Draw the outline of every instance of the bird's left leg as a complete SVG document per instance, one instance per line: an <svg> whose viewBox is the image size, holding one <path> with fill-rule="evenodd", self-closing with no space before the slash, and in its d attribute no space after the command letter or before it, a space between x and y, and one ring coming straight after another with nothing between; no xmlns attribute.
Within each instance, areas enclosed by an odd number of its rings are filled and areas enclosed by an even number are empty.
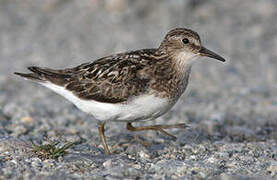
<svg viewBox="0 0 277 180"><path fill-rule="evenodd" d="M110 151L107 145L106 140L104 133L105 129L104 128L105 122L99 122L98 125L98 129L100 138L102 142L103 147L106 155L110 155Z"/></svg>

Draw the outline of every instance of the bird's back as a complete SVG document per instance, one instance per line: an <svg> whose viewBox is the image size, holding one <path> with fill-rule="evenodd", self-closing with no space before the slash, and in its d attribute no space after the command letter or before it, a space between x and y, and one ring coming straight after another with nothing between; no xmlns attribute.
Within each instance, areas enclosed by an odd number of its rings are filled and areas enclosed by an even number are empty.
<svg viewBox="0 0 277 180"><path fill-rule="evenodd" d="M143 50L133 51L126 53L122 53L109 56L99 59L93 62L82 64L73 68L69 68L60 70L55 70L47 68L33 67L28 68L32 73L25 74L21 73L16 73L16 74L32 80L38 81L43 84L53 84L64 88L83 100L92 100L107 103L123 103L127 101L129 97L137 96L146 93L149 89L153 77L150 73L150 68L160 60L156 54L155 56L156 49L145 49Z"/></svg>

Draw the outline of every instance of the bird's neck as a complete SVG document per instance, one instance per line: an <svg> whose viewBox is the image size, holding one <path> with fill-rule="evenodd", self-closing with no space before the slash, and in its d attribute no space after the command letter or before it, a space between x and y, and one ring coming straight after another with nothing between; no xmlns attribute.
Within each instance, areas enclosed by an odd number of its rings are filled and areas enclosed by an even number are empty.
<svg viewBox="0 0 277 180"><path fill-rule="evenodd" d="M164 48L160 48L155 52L161 57L163 57L160 59L165 59L168 61L170 61L170 65L171 63L173 67L172 68L180 75L185 75L187 71L190 72L191 68L191 67L195 61L195 60L197 57L197 55L191 52L187 52L179 50L168 50Z"/></svg>
<svg viewBox="0 0 277 180"><path fill-rule="evenodd" d="M154 66L151 67L151 71L150 75L152 73L151 78L152 76L155 80L152 85L152 89L157 90L155 91L160 92L158 96L164 97L168 97L174 101L183 93L187 86L191 69L192 63L187 63L190 61L182 61L184 57L174 56L171 55L169 56L165 54L159 54L156 62Z"/></svg>
<svg viewBox="0 0 277 180"><path fill-rule="evenodd" d="M170 62L171 60L172 67L175 72L175 76L178 88L177 89L176 95L177 99L180 95L182 95L186 88L188 84L189 80L190 72L191 72L191 68L196 59L196 55L191 53L182 53L182 52L180 53L171 55Z"/></svg>
<svg viewBox="0 0 277 180"><path fill-rule="evenodd" d="M191 69L192 66L195 61L196 57L196 55L192 53L180 52L171 55L171 59L173 67L176 72L176 73L179 77L181 79L187 80L189 76Z"/></svg>

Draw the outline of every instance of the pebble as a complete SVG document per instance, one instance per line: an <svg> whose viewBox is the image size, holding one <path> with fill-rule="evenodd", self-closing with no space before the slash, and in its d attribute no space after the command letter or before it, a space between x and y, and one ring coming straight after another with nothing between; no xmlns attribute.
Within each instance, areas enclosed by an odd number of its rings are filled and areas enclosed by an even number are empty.
<svg viewBox="0 0 277 180"><path fill-rule="evenodd" d="M28 116L21 118L21 122L28 124L32 123L34 121L32 117Z"/></svg>
<svg viewBox="0 0 277 180"><path fill-rule="evenodd" d="M144 151L140 151L139 154L139 156L143 159L150 159L150 155Z"/></svg>
<svg viewBox="0 0 277 180"><path fill-rule="evenodd" d="M111 159L106 161L103 163L103 166L106 168L110 168L112 165L112 160Z"/></svg>
<svg viewBox="0 0 277 180"><path fill-rule="evenodd" d="M268 173L269 173L273 176L277 175L277 162L274 162L266 169Z"/></svg>

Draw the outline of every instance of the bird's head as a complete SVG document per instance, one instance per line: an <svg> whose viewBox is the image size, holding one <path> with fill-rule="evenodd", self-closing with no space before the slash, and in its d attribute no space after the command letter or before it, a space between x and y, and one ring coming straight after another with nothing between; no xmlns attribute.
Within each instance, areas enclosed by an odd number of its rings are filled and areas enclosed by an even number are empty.
<svg viewBox="0 0 277 180"><path fill-rule="evenodd" d="M204 56L216 59L223 62L225 61L225 59L212 51L202 46L201 41L199 35L195 32L189 29L181 28L177 28L168 32L161 44L159 48L159 50L171 55L175 60L180 61L181 64L190 64L194 61L195 57Z"/></svg>

